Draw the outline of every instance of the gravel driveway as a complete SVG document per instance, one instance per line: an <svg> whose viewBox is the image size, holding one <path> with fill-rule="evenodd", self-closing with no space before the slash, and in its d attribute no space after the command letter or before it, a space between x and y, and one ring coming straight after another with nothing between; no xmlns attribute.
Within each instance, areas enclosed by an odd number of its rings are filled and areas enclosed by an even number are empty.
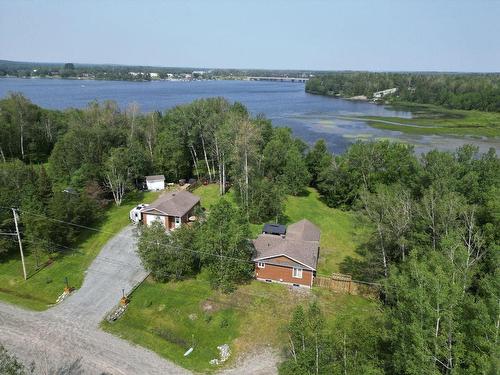
<svg viewBox="0 0 500 375"><path fill-rule="evenodd" d="M0 341L27 364L34 360L37 365L37 373L98 374L106 373L113 374L188 374L189 372L145 349L131 344L126 341L100 330L98 324L103 318L118 302L123 288L127 292L146 275L135 252L136 242L133 226L129 226L108 242L88 269L82 287L71 296L58 305L43 312L33 312L0 302ZM62 369L67 371L56 372Z"/></svg>
<svg viewBox="0 0 500 375"><path fill-rule="evenodd" d="M100 330L98 325L104 317L118 302L123 288L127 293L147 275L135 253L136 245L135 228L131 224L107 243L86 272L86 276L82 287L57 306L43 312L33 312L0 302L0 342L27 364L33 361L37 364L37 374L153 374L189 374L188 371L160 357L155 353ZM276 374L276 357L270 352L263 352L259 356L248 358L239 363L236 368L228 370L227 374Z"/></svg>

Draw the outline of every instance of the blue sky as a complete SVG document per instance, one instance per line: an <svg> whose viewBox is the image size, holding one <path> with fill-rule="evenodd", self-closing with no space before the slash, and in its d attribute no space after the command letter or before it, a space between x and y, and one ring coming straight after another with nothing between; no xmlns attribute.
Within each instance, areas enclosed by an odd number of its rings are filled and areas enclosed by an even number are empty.
<svg viewBox="0 0 500 375"><path fill-rule="evenodd" d="M88 0L52 1L0 0L0 59L54 62L105 63L203 67L340 70L428 70L451 71L500 71L500 0L333 0L325 1L303 0L271 0L239 1L235 0L131 1Z"/></svg>

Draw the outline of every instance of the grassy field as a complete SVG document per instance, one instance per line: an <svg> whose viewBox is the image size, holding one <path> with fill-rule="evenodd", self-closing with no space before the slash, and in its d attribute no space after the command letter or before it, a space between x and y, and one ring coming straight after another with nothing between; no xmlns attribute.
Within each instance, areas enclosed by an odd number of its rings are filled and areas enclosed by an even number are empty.
<svg viewBox="0 0 500 375"><path fill-rule="evenodd" d="M321 230L321 240L320 245L321 249L318 269L318 273L323 274L330 274L333 272L339 272L339 265L347 256L356 257L355 248L362 242L366 235L366 230L357 224L356 219L353 213L331 208L321 201L319 194L315 189L309 188L306 195L302 196L288 196L285 205L285 219L284 224L289 224L305 218L317 225ZM200 196L202 206L208 208L219 199L218 189L217 185L210 185L197 188L193 193ZM252 224L250 229L255 237L262 231L262 224ZM228 201L234 201L234 196L230 190L226 195Z"/></svg>
<svg viewBox="0 0 500 375"><path fill-rule="evenodd" d="M229 295L224 295L211 290L203 274L196 279L160 284L148 280L135 291L127 311L121 319L114 323L103 322L102 326L105 330L152 350L164 357L188 369L204 373L215 371L217 367L209 364L210 360L218 357L217 345L228 344L231 350L230 365L240 354L249 353L268 346L280 349L287 340L282 327L288 322L295 306L317 300L328 318L328 324L332 324L339 317L377 314L377 307L376 303L360 297L315 290L311 293L294 291L287 286L253 281L247 285L240 286L235 292ZM195 348L187 358L182 355L189 347Z"/></svg>
<svg viewBox="0 0 500 375"><path fill-rule="evenodd" d="M287 223L292 223L305 218L317 225L321 229L320 252L320 256L318 268L318 273L328 275L334 272L339 272L339 264L348 256L355 257L359 256L355 252L356 247L362 242L367 234L366 229L358 225L354 214L329 207L320 199L319 193L311 187L308 191L308 195L295 197L291 196L287 198L285 209L285 214Z"/></svg>
<svg viewBox="0 0 500 375"><path fill-rule="evenodd" d="M35 260L33 256L28 254L26 260L29 277L27 281L23 280L21 263L18 251L10 254L4 262L0 262L0 299L12 303L36 310L44 310L54 303L65 287L64 279L67 275L71 286L79 288L84 280L84 272L99 252L103 245L114 235L110 233L116 233L129 224L129 210L140 202L151 202L160 194L156 193L137 193L129 195L120 207L113 206L104 213L101 224L95 224L96 228L109 233L86 231L82 234L79 242L72 251L57 254L51 264L39 271L35 271Z"/></svg>
<svg viewBox="0 0 500 375"><path fill-rule="evenodd" d="M431 105L404 104L402 105L393 106L394 109L404 111L410 111L414 114L412 118L367 116L361 116L372 126L380 129L401 131L405 133L427 135L434 134L439 135L444 134L477 137L500 137L500 113L490 112L458 110L453 110Z"/></svg>

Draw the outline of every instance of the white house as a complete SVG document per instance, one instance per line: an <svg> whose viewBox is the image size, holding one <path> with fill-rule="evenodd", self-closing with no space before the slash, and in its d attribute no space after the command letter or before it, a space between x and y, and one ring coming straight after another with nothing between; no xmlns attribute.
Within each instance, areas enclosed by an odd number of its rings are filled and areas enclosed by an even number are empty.
<svg viewBox="0 0 500 375"><path fill-rule="evenodd" d="M151 176L146 176L146 181L147 189L151 191L155 191L162 190L165 188L165 179L164 175L155 175Z"/></svg>
<svg viewBox="0 0 500 375"><path fill-rule="evenodd" d="M150 205L141 210L142 218L143 222L148 226L157 221L163 224L167 231L173 230L190 221L194 220L193 216L196 209L200 203L200 197L197 196L187 191L180 191L176 192L170 192L163 195Z"/></svg>
<svg viewBox="0 0 500 375"><path fill-rule="evenodd" d="M150 72L152 73L149 73L151 78L154 79L158 79L159 77L159 73L154 72Z"/></svg>

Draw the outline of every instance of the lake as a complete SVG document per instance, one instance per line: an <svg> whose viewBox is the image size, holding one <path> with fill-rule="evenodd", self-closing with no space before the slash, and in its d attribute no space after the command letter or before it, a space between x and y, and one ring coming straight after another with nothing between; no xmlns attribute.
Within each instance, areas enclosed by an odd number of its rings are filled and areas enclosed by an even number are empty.
<svg viewBox="0 0 500 375"><path fill-rule="evenodd" d="M385 139L396 140L414 145L417 153L425 152L435 148L442 150L452 150L466 143L476 144L483 153L490 147L500 148L500 141L495 139L485 139L449 136L434 136L411 135L396 131L382 130L371 127L366 122L358 120L349 120L343 117L365 115L412 118L411 112L396 111L390 107L364 102L359 102L319 96L305 93L304 84L296 83L252 81L163 81L139 82L80 80L0 78L0 97L4 97L9 91L21 92L35 103L43 107L52 109L83 108L92 100L115 100L122 109L132 102L137 102L141 110L146 112L157 110L162 111L201 98L220 96L243 103L253 115L261 113L273 121L273 125L290 127L295 135L310 144L321 138L325 139L331 152L342 153L348 145L358 140L372 140Z"/></svg>

